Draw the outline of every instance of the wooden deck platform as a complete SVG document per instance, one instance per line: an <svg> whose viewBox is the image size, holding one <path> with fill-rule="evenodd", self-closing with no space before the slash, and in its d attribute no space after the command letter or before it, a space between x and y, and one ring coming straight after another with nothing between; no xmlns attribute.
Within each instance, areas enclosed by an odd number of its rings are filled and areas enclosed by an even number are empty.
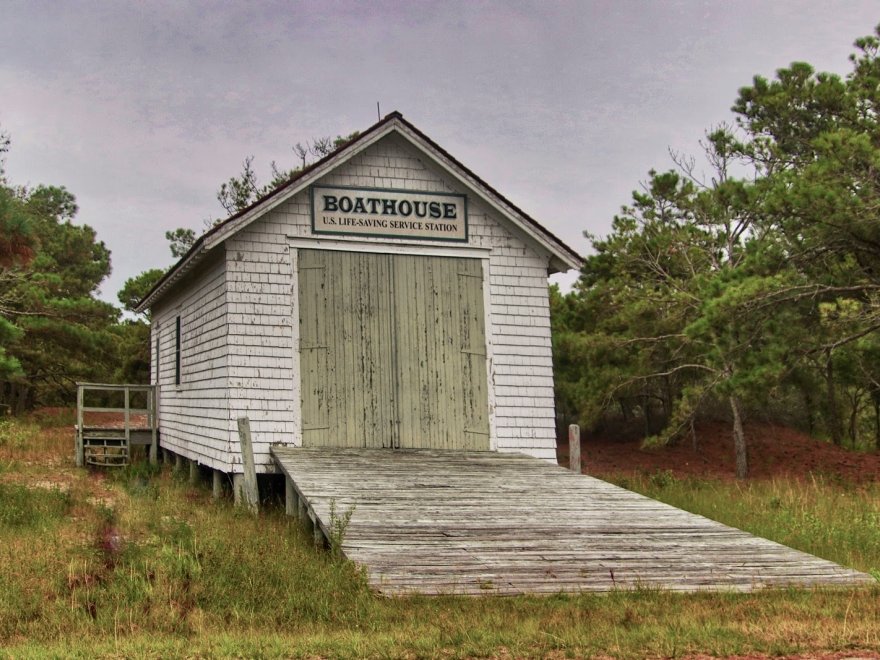
<svg viewBox="0 0 880 660"><path fill-rule="evenodd" d="M155 386L135 384L115 384L77 383L77 421L75 427L75 460L77 466L121 467L129 464L131 446L138 445L148 446L151 464L158 461L158 423ZM99 405L89 405L90 401L101 396L108 400ZM134 399L141 401L141 406L134 405ZM116 405L111 405L115 398Z"/></svg>
<svg viewBox="0 0 880 660"><path fill-rule="evenodd" d="M345 556L366 568L371 587L387 595L415 593L500 594L599 591L642 586L681 591L712 590L743 590L786 585L855 585L875 582L869 576L675 508L590 477L524 455L487 452L445 452L422 450L308 449L273 447L273 455L288 479L288 494L329 535L331 501L340 515L354 508L342 545Z"/></svg>

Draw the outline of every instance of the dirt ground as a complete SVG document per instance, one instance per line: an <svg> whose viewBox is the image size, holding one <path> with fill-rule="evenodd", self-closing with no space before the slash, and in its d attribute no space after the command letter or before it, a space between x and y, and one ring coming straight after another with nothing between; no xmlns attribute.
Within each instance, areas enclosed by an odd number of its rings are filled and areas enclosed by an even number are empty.
<svg viewBox="0 0 880 660"><path fill-rule="evenodd" d="M690 439L675 446L642 449L640 439L621 439L610 434L590 435L581 439L582 466L585 473L599 476L620 473L651 473L668 470L678 477L693 476L733 479L735 474L734 450L731 430L725 423L710 422L696 425L697 449L693 448ZM810 437L793 429L775 425L753 423L745 428L749 450L750 476L754 478L769 478L777 476L792 476L807 477L811 474L858 484L880 480L880 454L851 451ZM556 449L560 464L568 465L568 447L566 441Z"/></svg>
<svg viewBox="0 0 880 660"><path fill-rule="evenodd" d="M630 432L623 437L615 433L587 434L581 441L582 466L585 473L597 476L625 473L652 473L669 470L677 477L690 476L735 479L735 465L732 433L728 424L720 422L705 422L696 425L697 446L695 450L690 439L673 446L642 449L640 439ZM788 427L763 423L750 423L745 429L749 451L750 478L770 478L778 476L808 478L810 474L857 484L880 481L880 453L851 451L811 437ZM122 413L93 414L86 416L86 424L123 428L124 420ZM567 440L557 445L557 457L561 465L567 466L569 454ZM60 408L43 408L35 415L53 417L68 411ZM147 428L146 415L132 415L131 424L135 428ZM74 419L74 411L69 411L70 418Z"/></svg>

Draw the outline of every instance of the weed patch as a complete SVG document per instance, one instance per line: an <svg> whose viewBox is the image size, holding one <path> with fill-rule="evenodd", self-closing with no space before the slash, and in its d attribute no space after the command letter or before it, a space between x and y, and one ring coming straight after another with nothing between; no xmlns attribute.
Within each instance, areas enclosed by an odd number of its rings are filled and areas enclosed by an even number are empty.
<svg viewBox="0 0 880 660"><path fill-rule="evenodd" d="M11 450L21 449L27 446L39 432L39 427L33 424L25 424L13 419L0 418L0 448Z"/></svg>
<svg viewBox="0 0 880 660"><path fill-rule="evenodd" d="M329 544L331 556L338 561L344 558L342 547L349 524L355 508L354 505L341 513L337 510L336 500L332 499L330 503L330 522Z"/></svg>
<svg viewBox="0 0 880 660"><path fill-rule="evenodd" d="M44 527L56 522L68 512L72 504L71 495L58 489L30 488L16 484L0 483L0 530L40 527Z"/></svg>

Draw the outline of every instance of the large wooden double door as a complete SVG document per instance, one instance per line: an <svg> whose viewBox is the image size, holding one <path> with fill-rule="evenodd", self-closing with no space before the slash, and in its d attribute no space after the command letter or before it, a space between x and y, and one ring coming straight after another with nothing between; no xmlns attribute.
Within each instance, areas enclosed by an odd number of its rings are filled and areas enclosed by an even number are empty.
<svg viewBox="0 0 880 660"><path fill-rule="evenodd" d="M300 249L298 253L299 316L303 446L318 446L462 449L489 450L489 431L482 265L479 259Z"/></svg>

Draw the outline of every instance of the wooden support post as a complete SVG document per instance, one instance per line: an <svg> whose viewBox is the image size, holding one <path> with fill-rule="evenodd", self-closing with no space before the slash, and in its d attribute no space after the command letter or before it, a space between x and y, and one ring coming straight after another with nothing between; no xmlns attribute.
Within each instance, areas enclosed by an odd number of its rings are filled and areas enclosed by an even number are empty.
<svg viewBox="0 0 880 660"><path fill-rule="evenodd" d="M304 515L300 515L299 519L309 532L314 533L314 523L312 519L309 515L307 509ZM300 499L300 507L302 507L301 511L305 508L303 504L302 499Z"/></svg>
<svg viewBox="0 0 880 660"><path fill-rule="evenodd" d="M238 427L242 459L244 470L243 480L245 501L244 502L252 512L257 513L259 506L259 496L257 479L253 453L252 439L248 417L240 417L238 420Z"/></svg>
<svg viewBox="0 0 880 660"><path fill-rule="evenodd" d="M325 545L325 537L320 527L320 525L317 519L317 515L312 512L310 517L312 525L314 545L318 548L323 548Z"/></svg>
<svg viewBox="0 0 880 660"><path fill-rule="evenodd" d="M212 495L214 499L218 499L222 497L223 493L223 481L224 475L221 471L217 470L212 470Z"/></svg>
<svg viewBox="0 0 880 660"><path fill-rule="evenodd" d="M581 474L581 462L580 429L576 423L569 426L569 465L570 469L578 474Z"/></svg>
<svg viewBox="0 0 880 660"><path fill-rule="evenodd" d="M303 498L298 498L297 505L297 515L299 520L304 520L308 518L308 514L306 504Z"/></svg>
<svg viewBox="0 0 880 660"><path fill-rule="evenodd" d="M233 499L235 506L241 506L244 499L243 495L244 487L244 476L238 473L232 474L233 488Z"/></svg>
<svg viewBox="0 0 880 660"><path fill-rule="evenodd" d="M299 506L299 497L294 487L293 482L289 477L285 477L285 511L288 516L292 516L297 515Z"/></svg>
<svg viewBox="0 0 880 660"><path fill-rule="evenodd" d="M151 435L151 443L149 449L149 460L150 464L154 465L158 464L158 435L157 410L156 401L157 403L156 388L154 387L147 390L148 421L150 425Z"/></svg>
<svg viewBox="0 0 880 660"><path fill-rule="evenodd" d="M174 472L179 473L183 468L183 462L184 460L182 455L178 454L174 454Z"/></svg>
<svg viewBox="0 0 880 660"><path fill-rule="evenodd" d="M167 449L163 448L162 451L163 463L168 464L172 463L172 453Z"/></svg>
<svg viewBox="0 0 880 660"><path fill-rule="evenodd" d="M197 485L199 481L199 469L198 462L193 459L189 459L189 483L192 485Z"/></svg>

